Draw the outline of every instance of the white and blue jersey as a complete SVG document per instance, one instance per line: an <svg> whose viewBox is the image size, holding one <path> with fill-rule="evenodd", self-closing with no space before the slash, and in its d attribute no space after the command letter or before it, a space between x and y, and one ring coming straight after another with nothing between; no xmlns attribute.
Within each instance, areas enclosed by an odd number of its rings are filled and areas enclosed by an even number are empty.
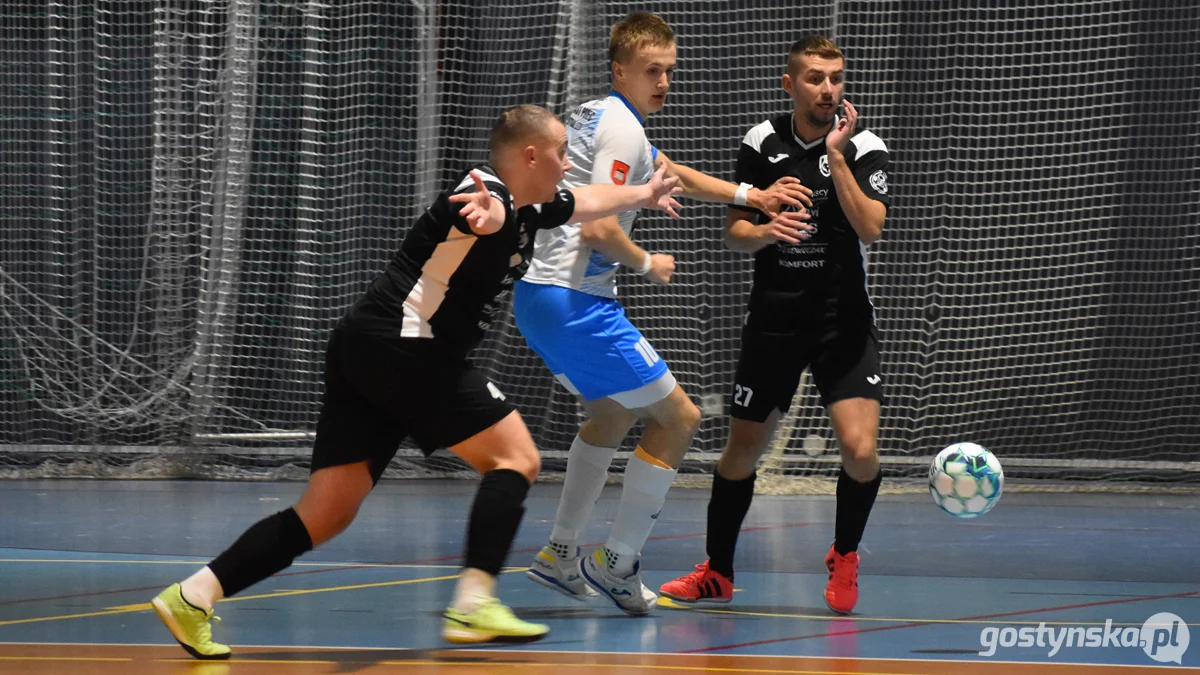
<svg viewBox="0 0 1200 675"><path fill-rule="evenodd" d="M565 388L589 400L610 397L628 408L645 407L662 399L675 387L675 380L653 347L628 320L617 298L616 276L619 264L589 247L581 235L581 223L573 223L537 232L530 268L514 290L514 313L517 324L530 347L540 355ZM653 176L658 152L647 140L640 115L624 97L613 91L606 98L590 101L574 109L567 120L567 155L572 167L558 187L567 189L592 184L642 185ZM628 236L631 232L637 211L629 211L618 215L619 224Z"/></svg>
<svg viewBox="0 0 1200 675"><path fill-rule="evenodd" d="M572 166L559 185L561 190L594 184L641 185L647 183L654 173L657 151L647 140L640 116L618 93L613 92L607 98L586 102L572 111L566 124L568 133L567 156ZM592 295L613 298L617 297L616 278L618 263L589 247L581 238L581 223L574 223L538 232L535 239L534 257L524 279L532 283L553 285L579 290ZM630 235L637 211L628 211L618 215L619 222L626 235Z"/></svg>

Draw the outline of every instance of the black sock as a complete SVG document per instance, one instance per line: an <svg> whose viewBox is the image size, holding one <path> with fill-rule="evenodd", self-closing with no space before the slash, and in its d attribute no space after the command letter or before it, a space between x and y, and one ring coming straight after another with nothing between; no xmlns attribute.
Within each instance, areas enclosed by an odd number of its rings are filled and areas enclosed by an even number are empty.
<svg viewBox="0 0 1200 675"><path fill-rule="evenodd" d="M310 536L301 519L292 507L256 522L231 546L208 565L220 583L226 597L230 597L256 583L290 566L295 558L313 548Z"/></svg>
<svg viewBox="0 0 1200 675"><path fill-rule="evenodd" d="M485 474L478 488L469 518L464 564L468 568L478 569L494 576L499 574L507 558L525 510L523 504L530 487L528 479L519 472L506 469L498 469Z"/></svg>
<svg viewBox="0 0 1200 675"><path fill-rule="evenodd" d="M882 480L881 470L872 481L860 483L851 478L843 467L840 471L836 491L836 517L834 550L842 556L857 549L862 537Z"/></svg>
<svg viewBox="0 0 1200 675"><path fill-rule="evenodd" d="M709 558L709 568L731 579L734 575L733 562L737 541L740 529L753 498L756 472L741 480L729 480L721 476L719 472L714 470L711 498L708 506L706 547Z"/></svg>

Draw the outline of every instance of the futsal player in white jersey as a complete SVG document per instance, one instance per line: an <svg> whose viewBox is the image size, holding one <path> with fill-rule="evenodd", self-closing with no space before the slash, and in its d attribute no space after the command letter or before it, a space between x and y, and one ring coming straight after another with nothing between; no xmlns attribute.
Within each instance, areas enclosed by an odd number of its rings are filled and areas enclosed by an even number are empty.
<svg viewBox="0 0 1200 675"><path fill-rule="evenodd" d="M647 615L656 604L656 595L641 583L639 557L683 457L699 425L701 415L647 339L629 322L617 298L616 275L621 264L660 284L668 284L675 267L672 255L646 252L629 238L636 211L595 221L570 224L537 233L530 269L514 290L515 321L528 342L564 386L583 400L589 418L570 447L565 483L549 544L534 558L528 575L532 580L579 600L600 593L628 614ZM665 20L651 13L634 12L612 28L609 51L613 89L606 97L579 105L567 119L569 170L560 186L566 188L595 183L642 184L661 166L679 179L685 196L777 212L782 205L810 204L807 190L793 177L762 190L747 185L734 185L672 162L648 142L643 126L644 116L662 110L676 61L675 35ZM607 543L589 556L582 556L578 541L604 484L618 446L638 418L645 422L646 432L625 470L622 499Z"/></svg>

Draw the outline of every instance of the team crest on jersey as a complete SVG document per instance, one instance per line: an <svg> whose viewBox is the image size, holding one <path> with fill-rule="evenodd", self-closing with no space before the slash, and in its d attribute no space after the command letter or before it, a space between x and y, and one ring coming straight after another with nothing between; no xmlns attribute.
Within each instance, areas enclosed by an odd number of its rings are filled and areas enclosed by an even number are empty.
<svg viewBox="0 0 1200 675"><path fill-rule="evenodd" d="M822 175L828 178L831 174L827 155L822 155L819 160L818 165L819 170Z"/></svg>
<svg viewBox="0 0 1200 675"><path fill-rule="evenodd" d="M628 177L630 166L620 161L614 161L613 164L610 176L613 184L620 185L624 185Z"/></svg>
<svg viewBox="0 0 1200 675"><path fill-rule="evenodd" d="M871 187L881 194L888 194L887 175L883 170L878 170L870 176L869 180Z"/></svg>

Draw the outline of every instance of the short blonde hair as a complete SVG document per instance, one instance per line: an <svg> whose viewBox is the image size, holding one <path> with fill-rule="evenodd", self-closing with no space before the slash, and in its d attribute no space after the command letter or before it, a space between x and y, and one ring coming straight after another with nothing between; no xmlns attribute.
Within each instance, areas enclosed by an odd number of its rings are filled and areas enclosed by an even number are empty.
<svg viewBox="0 0 1200 675"><path fill-rule="evenodd" d="M795 75L799 68L799 59L803 56L817 56L828 59L844 59L843 54L835 43L827 37L820 35L810 35L794 42L790 48L788 54L787 69L789 74Z"/></svg>
<svg viewBox="0 0 1200 675"><path fill-rule="evenodd" d="M649 12L640 11L631 13L613 27L610 34L609 57L610 62L627 62L639 48L647 46L667 47L675 44L675 34L666 21L659 16Z"/></svg>

